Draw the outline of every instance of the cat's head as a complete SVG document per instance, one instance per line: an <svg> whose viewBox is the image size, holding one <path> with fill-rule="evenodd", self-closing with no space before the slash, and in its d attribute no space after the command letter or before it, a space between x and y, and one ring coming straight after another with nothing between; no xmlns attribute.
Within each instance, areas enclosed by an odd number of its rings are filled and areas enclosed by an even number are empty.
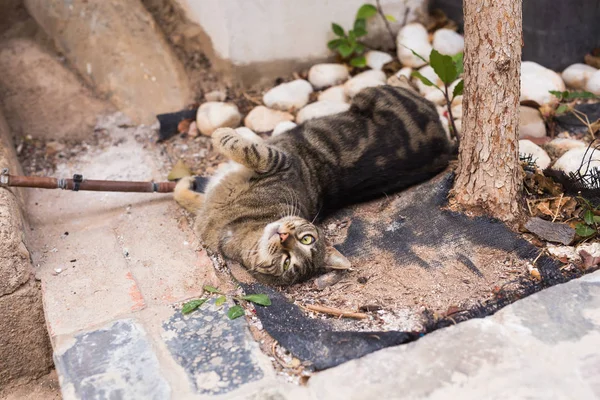
<svg viewBox="0 0 600 400"><path fill-rule="evenodd" d="M350 269L350 262L334 248L326 244L324 236L320 230L309 221L299 217L291 216L282 218L265 226L257 244L257 250L254 254L252 270L257 273L283 284L290 284L307 278L319 271L338 269Z"/></svg>

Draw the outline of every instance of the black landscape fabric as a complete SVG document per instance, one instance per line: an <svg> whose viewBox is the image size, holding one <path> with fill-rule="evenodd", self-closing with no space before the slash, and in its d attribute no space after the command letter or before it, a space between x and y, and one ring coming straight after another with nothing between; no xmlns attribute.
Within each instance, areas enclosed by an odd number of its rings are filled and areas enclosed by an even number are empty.
<svg viewBox="0 0 600 400"><path fill-rule="evenodd" d="M410 248L415 246L454 241L462 243L452 255L475 275L481 275L480 270L471 259L470 252L458 249L465 248L464 242L476 249L482 246L490 247L518 255L521 259L532 260L539 255L540 250L498 221L482 217L473 218L443 209L453 180L452 174L447 173L410 190L417 201L408 201L395 210L396 230L379 229L383 236L377 241L368 237L366 226L372 222L361 220L359 214L353 214L351 209L342 210L341 213L351 213L352 222L346 240L337 247L345 255L367 257L378 247L393 252L399 263L416 263L425 269L445 267L443 265L433 265L419 258ZM566 280L559 270L561 263L542 255L535 263L543 278L542 284L535 284L528 280L522 283L522 289L516 297L508 295L453 316L452 322L442 320L428 323L424 333L404 332L365 332L335 331L327 320L310 318L276 289L260 284L242 285L246 293L264 293L270 296L273 304L268 307L256 306L256 311L266 332L302 361L311 363L316 370L326 369L386 347L398 345L412 341L433 330L474 317L481 317L491 314L510 302L543 288Z"/></svg>

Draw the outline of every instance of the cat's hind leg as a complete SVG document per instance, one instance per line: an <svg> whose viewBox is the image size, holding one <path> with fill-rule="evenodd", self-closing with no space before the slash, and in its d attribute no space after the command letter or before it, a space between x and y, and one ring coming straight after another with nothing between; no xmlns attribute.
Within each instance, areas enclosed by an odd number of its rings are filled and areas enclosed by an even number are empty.
<svg viewBox="0 0 600 400"><path fill-rule="evenodd" d="M219 128L212 135L212 142L214 147L222 154L228 158L260 174L272 173L285 168L288 166L288 157L286 153L273 146L266 144L257 136L258 140L241 134L230 128Z"/></svg>
<svg viewBox="0 0 600 400"><path fill-rule="evenodd" d="M183 207L189 211L193 213L197 213L202 206L204 195L203 193L200 193L193 190L194 186L195 178L193 177L185 177L180 179L176 186L174 190L174 199Z"/></svg>

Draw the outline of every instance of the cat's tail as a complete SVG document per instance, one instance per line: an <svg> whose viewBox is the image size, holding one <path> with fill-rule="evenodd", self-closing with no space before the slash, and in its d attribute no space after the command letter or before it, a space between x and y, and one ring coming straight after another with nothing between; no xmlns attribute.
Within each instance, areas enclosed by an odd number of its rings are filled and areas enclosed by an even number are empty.
<svg viewBox="0 0 600 400"><path fill-rule="evenodd" d="M175 188L173 194L175 201L180 205L192 213L196 214L202 206L204 195L204 190L208 181L208 178L202 177L185 177L180 179Z"/></svg>

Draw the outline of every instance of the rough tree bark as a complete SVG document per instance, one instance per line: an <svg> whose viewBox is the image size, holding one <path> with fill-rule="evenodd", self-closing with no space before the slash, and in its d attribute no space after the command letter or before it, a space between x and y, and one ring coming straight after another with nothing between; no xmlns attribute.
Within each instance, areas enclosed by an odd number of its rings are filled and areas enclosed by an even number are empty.
<svg viewBox="0 0 600 400"><path fill-rule="evenodd" d="M464 210L484 213L507 222L515 222L519 214L519 196L522 182L518 156L518 136L522 26L522 0L463 0L465 41L464 66L463 127L459 152L459 163L453 191L453 204Z"/></svg>

